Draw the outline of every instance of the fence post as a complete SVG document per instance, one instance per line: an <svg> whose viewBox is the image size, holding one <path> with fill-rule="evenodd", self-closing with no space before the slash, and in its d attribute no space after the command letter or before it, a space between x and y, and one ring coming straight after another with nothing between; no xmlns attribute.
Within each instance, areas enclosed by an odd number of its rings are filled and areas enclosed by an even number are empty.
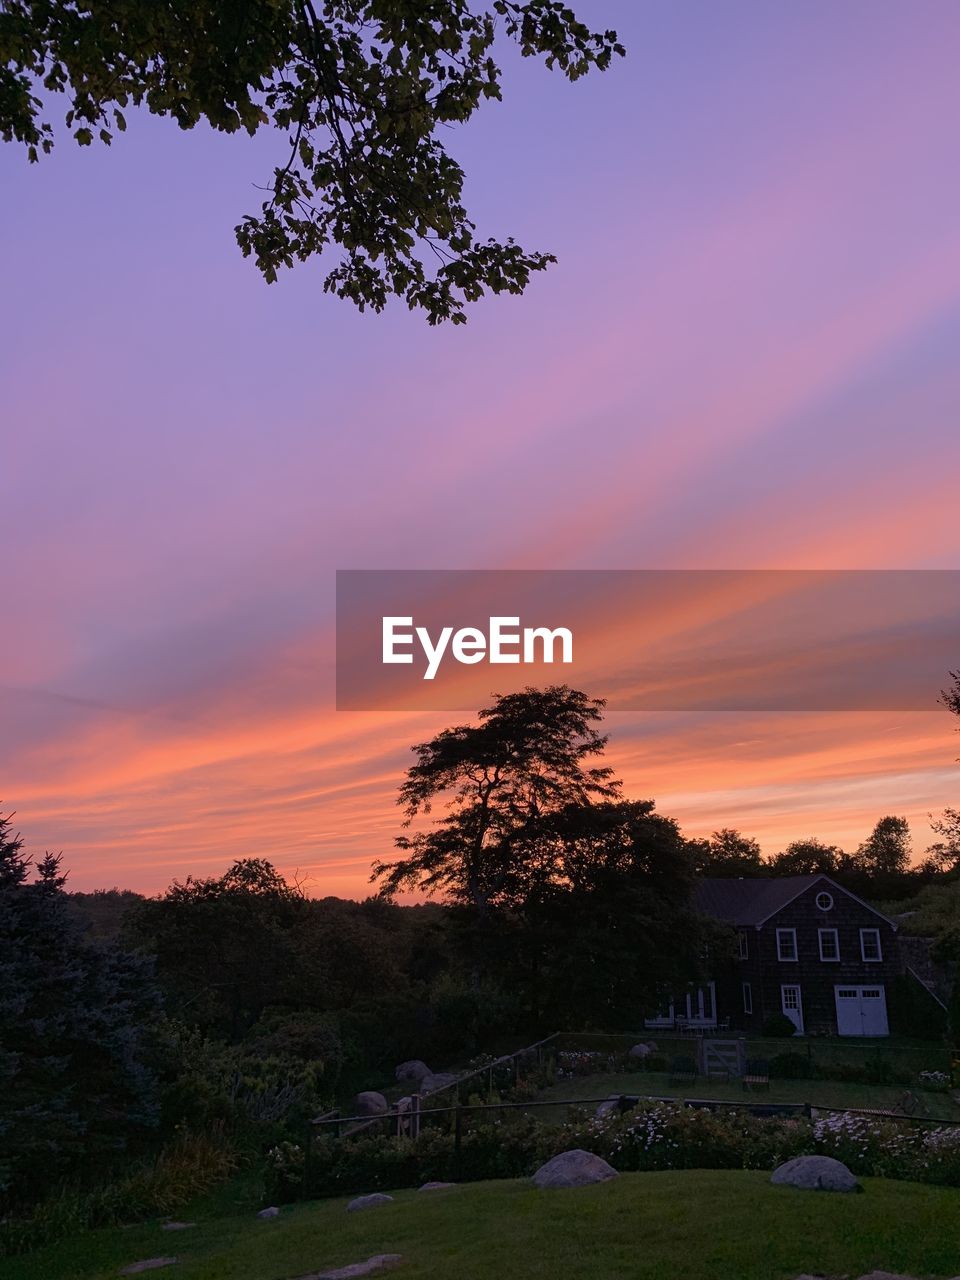
<svg viewBox="0 0 960 1280"><path fill-rule="evenodd" d="M455 1159L456 1181L460 1181L462 1176L462 1161L461 1157L462 1141L462 1113L459 1098L455 1110L454 1135L454 1153Z"/></svg>

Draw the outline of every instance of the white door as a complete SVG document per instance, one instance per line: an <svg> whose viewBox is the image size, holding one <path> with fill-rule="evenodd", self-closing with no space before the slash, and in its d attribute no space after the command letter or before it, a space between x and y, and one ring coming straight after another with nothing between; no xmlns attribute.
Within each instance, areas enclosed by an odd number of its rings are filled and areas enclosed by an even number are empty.
<svg viewBox="0 0 960 1280"><path fill-rule="evenodd" d="M782 1011L793 1023L796 1028L797 1034L803 1034L804 1029L801 990L800 986L795 984L785 984L781 986Z"/></svg>
<svg viewBox="0 0 960 1280"><path fill-rule="evenodd" d="M839 986L835 987L838 1035L874 1036L881 1037L889 1034L884 985L875 984L863 986Z"/></svg>

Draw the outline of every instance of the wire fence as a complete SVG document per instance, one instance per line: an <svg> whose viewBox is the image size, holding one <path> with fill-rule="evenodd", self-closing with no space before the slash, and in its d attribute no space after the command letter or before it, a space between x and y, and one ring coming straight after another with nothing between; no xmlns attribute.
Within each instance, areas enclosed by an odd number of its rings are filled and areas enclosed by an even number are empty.
<svg viewBox="0 0 960 1280"><path fill-rule="evenodd" d="M569 1108L611 1106L622 1114L642 1104L663 1103L699 1110L744 1112L757 1117L790 1116L814 1119L826 1115L850 1115L888 1119L908 1125L937 1128L960 1128L960 1120L943 1117L920 1116L895 1110L829 1106L811 1102L761 1101L748 1094L741 1101L653 1094L623 1094L616 1096L516 1101L500 1101L423 1107L419 1106L407 1112L392 1112L380 1117L351 1116L329 1113L314 1120L311 1125L312 1132L327 1129L340 1138L372 1130L400 1137L418 1138L425 1123L435 1123L453 1132L458 1156L466 1120L510 1113L566 1112Z"/></svg>

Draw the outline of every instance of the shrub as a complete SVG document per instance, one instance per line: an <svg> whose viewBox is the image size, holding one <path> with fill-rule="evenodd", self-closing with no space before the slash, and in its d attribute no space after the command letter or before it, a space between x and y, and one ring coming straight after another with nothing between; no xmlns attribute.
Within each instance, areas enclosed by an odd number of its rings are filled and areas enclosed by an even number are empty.
<svg viewBox="0 0 960 1280"><path fill-rule="evenodd" d="M71 1232L129 1221L160 1213L169 1213L221 1182L239 1167L239 1153L220 1129L206 1134L193 1134L183 1131L152 1161L135 1168L125 1176L89 1193L67 1188L43 1202L27 1216L7 1219L0 1224L0 1256L22 1252L57 1239Z"/></svg>
<svg viewBox="0 0 960 1280"><path fill-rule="evenodd" d="M795 1079L799 1080L816 1078L819 1073L817 1067L806 1054L799 1052L787 1052L773 1056L769 1062L769 1073L771 1077L786 1079Z"/></svg>
<svg viewBox="0 0 960 1280"><path fill-rule="evenodd" d="M780 1012L776 1012L769 1015L762 1023L761 1033L764 1038L792 1038L796 1032L796 1027L788 1016Z"/></svg>
<svg viewBox="0 0 960 1280"><path fill-rule="evenodd" d="M860 1063L828 1062L821 1063L819 1070L823 1078L849 1083L859 1083L907 1086L913 1082L909 1072L898 1069L886 1058L872 1058Z"/></svg>
<svg viewBox="0 0 960 1280"><path fill-rule="evenodd" d="M568 1078L586 1076L606 1072L613 1072L617 1063L606 1053L594 1050L570 1050L558 1052L556 1060L556 1073L558 1078Z"/></svg>
<svg viewBox="0 0 960 1280"><path fill-rule="evenodd" d="M932 1091L943 1092L948 1092L951 1085L951 1078L949 1073L937 1070L923 1070L918 1073L918 1082L921 1088Z"/></svg>
<svg viewBox="0 0 960 1280"><path fill-rule="evenodd" d="M564 1123L547 1123L532 1115L490 1113L465 1122L458 1155L454 1134L439 1128L425 1129L417 1139L397 1139L382 1135L335 1140L327 1137L316 1145L308 1177L310 1195L333 1195L416 1186L430 1179L468 1181L527 1176L554 1154L579 1147L600 1155L621 1171L715 1168L771 1170L791 1157L816 1152L842 1160L854 1173L960 1186L960 1126L929 1130L884 1118L842 1113L813 1121L802 1116L755 1116L746 1111L689 1107L674 1101L642 1103L624 1115L615 1111L601 1117L576 1112Z"/></svg>

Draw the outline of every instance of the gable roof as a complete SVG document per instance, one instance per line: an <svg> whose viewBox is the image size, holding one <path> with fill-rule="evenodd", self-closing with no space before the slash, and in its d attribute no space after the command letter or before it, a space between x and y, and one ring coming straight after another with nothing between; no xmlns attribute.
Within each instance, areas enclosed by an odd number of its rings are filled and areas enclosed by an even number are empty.
<svg viewBox="0 0 960 1280"><path fill-rule="evenodd" d="M896 923L825 875L814 874L801 876L762 878L734 878L704 877L696 883L694 891L694 905L700 912L735 926L746 927L759 927L813 885L821 881L830 886L831 890L842 893L885 921L896 929Z"/></svg>

